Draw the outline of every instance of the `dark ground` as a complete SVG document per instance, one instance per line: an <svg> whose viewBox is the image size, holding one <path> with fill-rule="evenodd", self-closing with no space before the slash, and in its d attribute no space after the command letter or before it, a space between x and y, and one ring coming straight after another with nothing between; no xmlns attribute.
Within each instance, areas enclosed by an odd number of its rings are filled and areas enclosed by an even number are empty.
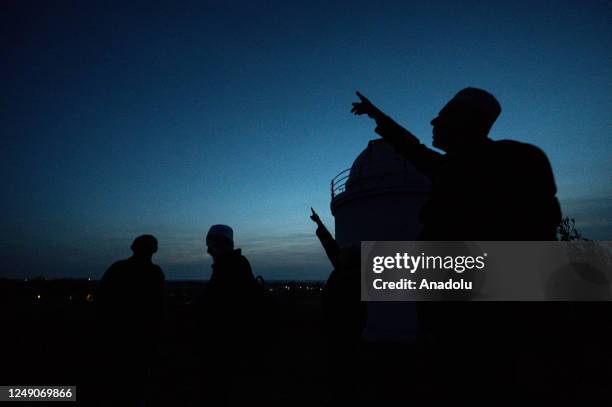
<svg viewBox="0 0 612 407"><path fill-rule="evenodd" d="M550 330L543 320L544 329L534 331L548 334L523 333L524 342L482 340L476 343L437 341L422 338L415 344L370 343L362 345L357 367L359 378L352 391L364 405L435 405L439 401L486 399L493 405L500 405L500 401L516 400L522 404L536 401L540 405L612 405L612 346L610 325L588 324L580 316L574 325ZM95 320L95 293L97 282L66 280L32 280L28 281L0 280L2 339L1 385L77 385L80 403L105 389L92 383L92 373L97 370L100 344L97 340ZM330 385L336 378L329 379L325 339L321 328L320 283L293 283L286 289L286 283L267 284L279 310L274 339L264 348L252 349L262 355L259 365L237 372L231 387L232 405L300 406L328 405ZM203 289L203 282L168 282L167 287L167 307L159 355L154 362L148 392L154 406L189 406L204 405L207 383L195 354L200 344L194 342L194 297ZM500 370L503 392L491 391L488 370ZM587 306L580 315L595 315ZM249 346L249 338L244 338L245 346Z"/></svg>

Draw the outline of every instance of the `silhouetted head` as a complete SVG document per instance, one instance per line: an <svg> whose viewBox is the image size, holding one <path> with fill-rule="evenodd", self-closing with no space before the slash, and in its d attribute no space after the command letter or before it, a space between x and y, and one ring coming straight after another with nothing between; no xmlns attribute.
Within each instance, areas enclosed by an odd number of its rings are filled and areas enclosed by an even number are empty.
<svg viewBox="0 0 612 407"><path fill-rule="evenodd" d="M136 238L132 243L131 248L135 257L145 259L150 259L154 253L156 253L158 249L158 241L154 236L150 235L141 235Z"/></svg>
<svg viewBox="0 0 612 407"><path fill-rule="evenodd" d="M459 150L479 143L485 140L493 124L501 112L501 106L494 96L488 92L481 89L469 87L458 92L442 109L437 116L430 122L433 127L433 146L448 152Z"/></svg>
<svg viewBox="0 0 612 407"><path fill-rule="evenodd" d="M214 258L230 252L234 249L233 232L232 228L226 225L219 224L211 226L206 237L207 252Z"/></svg>

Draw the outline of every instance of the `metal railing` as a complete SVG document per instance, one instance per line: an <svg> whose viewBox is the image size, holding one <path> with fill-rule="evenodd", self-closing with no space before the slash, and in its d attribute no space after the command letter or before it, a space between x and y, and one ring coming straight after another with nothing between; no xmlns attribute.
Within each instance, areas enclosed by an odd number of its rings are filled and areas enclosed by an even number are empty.
<svg viewBox="0 0 612 407"><path fill-rule="evenodd" d="M349 179L351 168L350 168L341 172L334 177L331 181L331 195L332 199L339 194L345 192L347 180Z"/></svg>
<svg viewBox="0 0 612 407"><path fill-rule="evenodd" d="M401 179L401 184L407 185L415 181L415 178L401 169L396 169L389 171L386 166L369 166L362 167L351 172L351 168L345 170L336 175L331 181L331 198L333 199L342 193L346 192L347 187L364 186L371 187L383 184L386 178L392 176L396 182Z"/></svg>

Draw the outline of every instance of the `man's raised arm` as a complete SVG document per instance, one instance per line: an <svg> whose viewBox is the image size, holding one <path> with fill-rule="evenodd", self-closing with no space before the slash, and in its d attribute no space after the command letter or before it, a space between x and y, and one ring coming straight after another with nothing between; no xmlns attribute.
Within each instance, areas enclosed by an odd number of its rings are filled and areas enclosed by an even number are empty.
<svg viewBox="0 0 612 407"><path fill-rule="evenodd" d="M323 223L318 215L311 206L311 220L317 224L316 234L320 241L328 257L334 268L334 269L338 269L340 266L339 258L340 256L340 247L336 241L328 230Z"/></svg>
<svg viewBox="0 0 612 407"><path fill-rule="evenodd" d="M420 142L417 137L401 126L371 103L367 98L357 91L356 93L360 100L352 104L351 112L357 115L367 114L371 118L375 120L377 125L375 132L381 136L403 157L407 159L421 172L427 176L431 176L439 164L442 154L439 153L429 148Z"/></svg>

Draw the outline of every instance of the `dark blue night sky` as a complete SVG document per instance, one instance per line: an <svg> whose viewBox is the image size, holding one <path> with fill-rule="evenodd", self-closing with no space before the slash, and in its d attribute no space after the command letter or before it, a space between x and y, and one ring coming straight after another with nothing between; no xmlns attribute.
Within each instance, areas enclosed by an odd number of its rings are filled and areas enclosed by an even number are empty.
<svg viewBox="0 0 612 407"><path fill-rule="evenodd" d="M208 277L210 260L204 251L203 237L211 223L225 223L234 226L237 244L250 259L256 272L270 278L323 278L330 269L308 218L310 205L317 208L326 224L334 226L329 209L329 181L348 166L373 137L373 123L348 113L357 88L430 146L431 119L454 93L467 85L485 88L498 97L504 110L491 133L493 139L511 138L536 144L548 154L554 169L563 213L576 218L578 227L588 238L612 238L612 201L610 149L612 98L612 7L608 1L564 2L430 2L423 4L372 2L277 2L211 2L123 3L6 1L0 7L3 140L0 161L3 176L2 201L1 276L99 277L111 262L129 256L129 244L136 235L150 232L159 238L160 250L155 258L170 279Z"/></svg>

